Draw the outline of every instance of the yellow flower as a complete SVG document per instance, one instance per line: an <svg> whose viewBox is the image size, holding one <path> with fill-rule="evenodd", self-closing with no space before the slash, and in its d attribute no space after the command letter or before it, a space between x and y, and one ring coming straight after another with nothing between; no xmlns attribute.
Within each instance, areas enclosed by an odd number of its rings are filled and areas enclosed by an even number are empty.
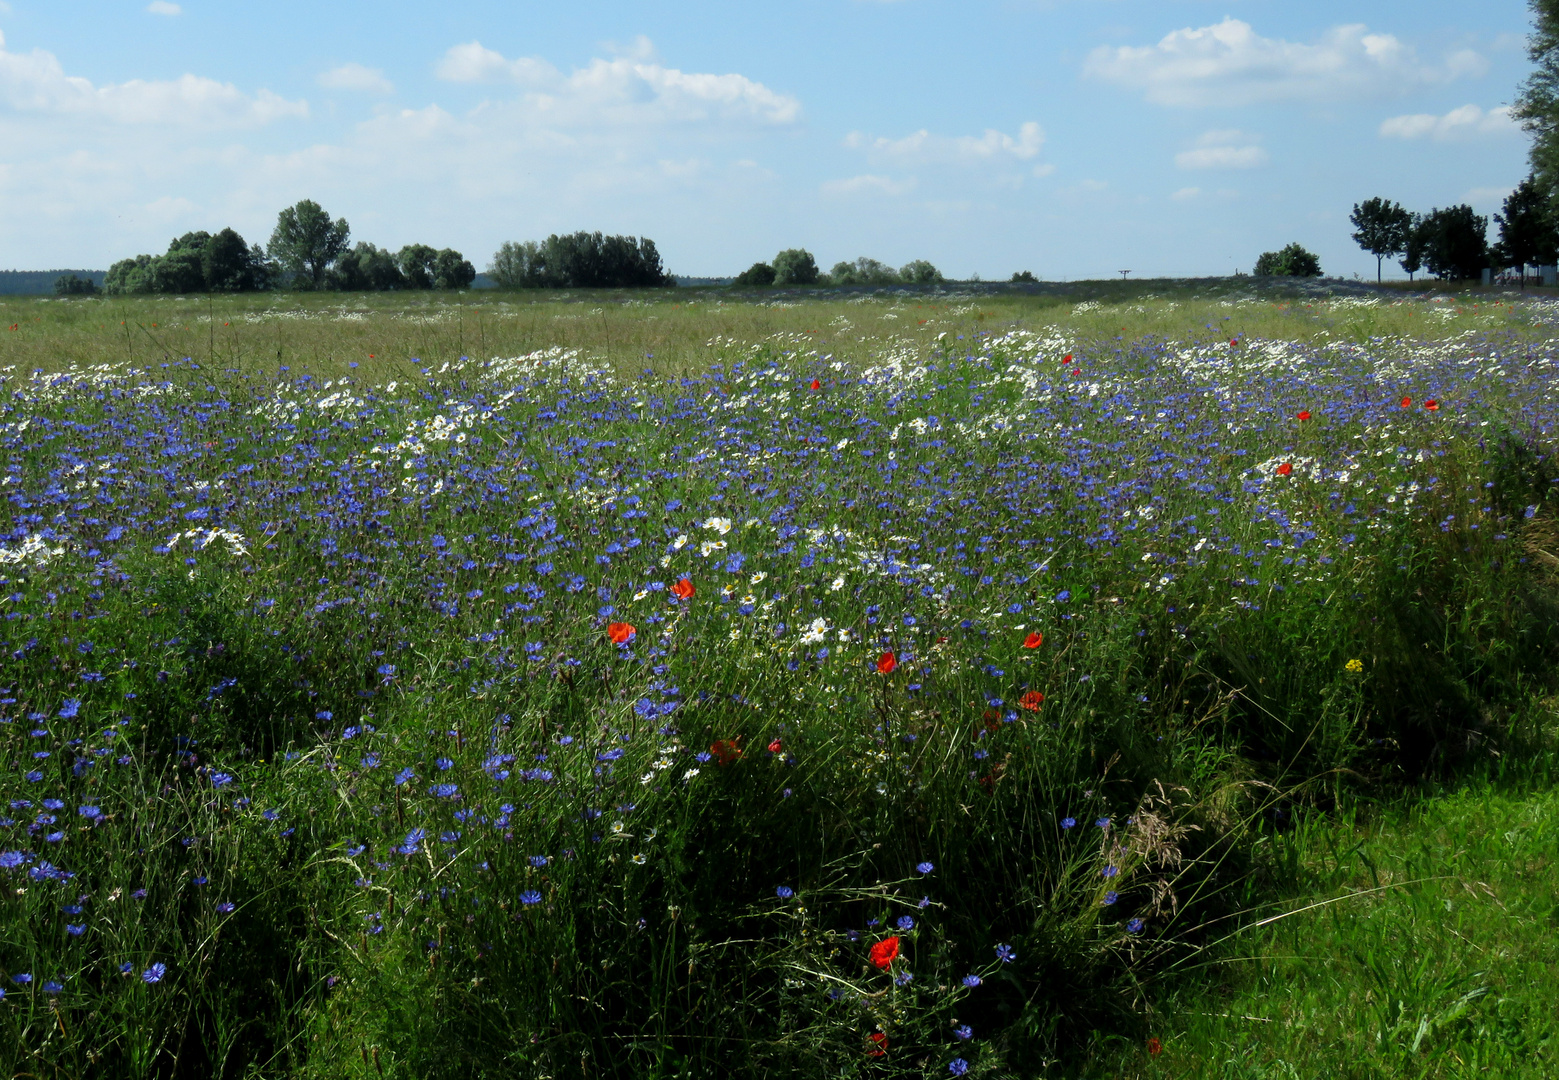
<svg viewBox="0 0 1559 1080"><path fill-rule="evenodd" d="M1361 659L1351 659L1346 663L1345 668L1348 672L1358 673L1363 671L1363 664Z"/></svg>

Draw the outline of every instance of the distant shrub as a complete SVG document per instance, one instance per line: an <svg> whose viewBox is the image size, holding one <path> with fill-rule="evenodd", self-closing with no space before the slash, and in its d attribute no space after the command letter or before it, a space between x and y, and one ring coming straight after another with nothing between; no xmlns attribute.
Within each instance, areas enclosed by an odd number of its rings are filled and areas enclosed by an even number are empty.
<svg viewBox="0 0 1559 1080"><path fill-rule="evenodd" d="M1322 272L1318 257L1296 242L1290 244L1276 252L1265 252L1258 258L1254 270L1255 276L1277 276L1310 277L1320 276Z"/></svg>
<svg viewBox="0 0 1559 1080"><path fill-rule="evenodd" d="M674 285L674 279L665 272L655 242L649 238L582 232L563 235L552 234L545 242L504 243L495 254L488 271L501 288L523 288L660 287Z"/></svg>
<svg viewBox="0 0 1559 1080"><path fill-rule="evenodd" d="M774 268L767 263L757 262L739 275L735 280L735 285L747 287L766 287L774 284L776 275Z"/></svg>
<svg viewBox="0 0 1559 1080"><path fill-rule="evenodd" d="M905 283L920 285L940 284L945 280L940 271L927 260L913 260L899 270L899 276Z"/></svg>
<svg viewBox="0 0 1559 1080"><path fill-rule="evenodd" d="M74 273L68 273L57 278L54 284L54 291L57 296L71 296L94 295L98 294L99 290L95 282L90 278L82 278Z"/></svg>
<svg viewBox="0 0 1559 1080"><path fill-rule="evenodd" d="M279 271L260 245L249 246L237 232L228 227L215 235L200 231L187 233L171 242L163 256L140 255L114 263L105 278L104 291L112 295L159 293L166 294L255 291L269 288Z"/></svg>
<svg viewBox="0 0 1559 1080"><path fill-rule="evenodd" d="M1026 271L1015 272L1010 279L1012 283L1019 283L1038 284L1037 279L1032 272L1025 270Z"/></svg>

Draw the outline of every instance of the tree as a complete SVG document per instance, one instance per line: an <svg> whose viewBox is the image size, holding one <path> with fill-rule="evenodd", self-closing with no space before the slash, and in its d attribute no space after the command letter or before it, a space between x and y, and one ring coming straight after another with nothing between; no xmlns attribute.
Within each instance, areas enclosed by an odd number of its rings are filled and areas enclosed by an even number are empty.
<svg viewBox="0 0 1559 1080"><path fill-rule="evenodd" d="M1377 282L1382 280L1381 264L1385 257L1393 257L1402 253L1413 221L1412 216L1405 208L1389 200L1375 197L1354 206L1350 219L1356 230L1352 237L1362 248L1377 257Z"/></svg>
<svg viewBox="0 0 1559 1080"><path fill-rule="evenodd" d="M930 285L943 283L945 279L939 270L927 260L914 260L899 269L899 277L907 283L919 285Z"/></svg>
<svg viewBox="0 0 1559 1080"><path fill-rule="evenodd" d="M846 286L878 286L900 284L902 280L900 274L891 267L877 260L862 256L853 263L843 261L836 263L829 273L830 280L833 285Z"/></svg>
<svg viewBox="0 0 1559 1080"><path fill-rule="evenodd" d="M1425 269L1444 280L1480 277L1482 269L1488 265L1487 218L1476 214L1470 206L1463 204L1442 209L1435 209L1423 218L1415 231L1419 233Z"/></svg>
<svg viewBox="0 0 1559 1080"><path fill-rule="evenodd" d="M1542 265L1554 262L1559 239L1555 226L1552 204L1541 192L1535 176L1529 175L1504 201L1502 212L1494 215L1500 231L1496 261L1503 266L1517 266L1521 276L1521 285L1525 287L1525 270L1527 265Z"/></svg>
<svg viewBox="0 0 1559 1080"><path fill-rule="evenodd" d="M734 284L745 287L767 287L774 284L776 273L772 265L762 262L757 262L736 277Z"/></svg>
<svg viewBox="0 0 1559 1080"><path fill-rule="evenodd" d="M1015 272L1010 279L1012 283L1038 284L1038 282L1034 274L1030 271L1026 271Z"/></svg>
<svg viewBox="0 0 1559 1080"><path fill-rule="evenodd" d="M1425 235L1422 215L1414 214L1410 223L1399 264L1412 281L1416 272L1423 268Z"/></svg>
<svg viewBox="0 0 1559 1080"><path fill-rule="evenodd" d="M544 280L544 264L541 245L533 241L521 243L505 242L495 254L487 271L500 289L541 288Z"/></svg>
<svg viewBox="0 0 1559 1080"><path fill-rule="evenodd" d="M812 254L804 249L787 249L780 252L771 263L775 272L774 284L779 286L808 285L817 283L820 273Z"/></svg>
<svg viewBox="0 0 1559 1080"><path fill-rule="evenodd" d="M361 241L338 258L330 278L330 287L346 291L387 291L405 287L405 278L397 264L395 255L370 243Z"/></svg>
<svg viewBox="0 0 1559 1080"><path fill-rule="evenodd" d="M74 273L58 276L54 284L54 291L56 296L83 296L96 295L99 291L97 285L90 277L82 278Z"/></svg>
<svg viewBox="0 0 1559 1080"><path fill-rule="evenodd" d="M1265 252L1258 258L1254 270L1255 276L1278 276L1311 277L1322 275L1318 257L1296 242L1288 245L1277 252Z"/></svg>
<svg viewBox="0 0 1559 1080"><path fill-rule="evenodd" d="M231 228L225 228L218 233L209 237L201 249L201 267L205 290L213 292L240 292L265 288L268 283L269 273L263 249L257 245L250 247L241 235Z"/></svg>
<svg viewBox="0 0 1559 1080"><path fill-rule="evenodd" d="M323 288L330 265L347 249L350 232L348 224L343 217L333 222L319 204L305 198L294 206L281 211L269 245L270 253L293 278L294 283L315 289Z"/></svg>
<svg viewBox="0 0 1559 1080"><path fill-rule="evenodd" d="M435 286L440 289L449 290L465 289L470 286L476 275L475 267L460 252L450 249L442 249L436 255L433 267Z"/></svg>
<svg viewBox="0 0 1559 1080"><path fill-rule="evenodd" d="M395 258L407 288L425 290L434 288L436 272L435 264L438 252L426 244L411 244L405 246L396 254Z"/></svg>
<svg viewBox="0 0 1559 1080"><path fill-rule="evenodd" d="M1519 89L1512 114L1534 138L1529 151L1529 159L1538 190L1546 199L1553 200L1559 195L1559 0L1529 0L1535 26L1528 40L1528 55L1535 69Z"/></svg>

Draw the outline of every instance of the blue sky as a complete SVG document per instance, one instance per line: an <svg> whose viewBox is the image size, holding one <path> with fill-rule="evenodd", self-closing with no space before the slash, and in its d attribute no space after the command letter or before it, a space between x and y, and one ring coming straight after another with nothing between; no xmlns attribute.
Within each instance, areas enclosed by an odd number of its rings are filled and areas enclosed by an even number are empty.
<svg viewBox="0 0 1559 1080"><path fill-rule="evenodd" d="M1526 172L1527 137L1503 113L1525 73L1526 2L1325 0L793 0L763 4L641 0L564 4L487 0L219 3L208 0L2 0L0 25L0 268L102 267L190 230L231 227L264 243L281 208L308 196L351 223L353 237L395 248L414 241L458 248L482 267L500 243L582 228L651 236L676 274L732 274L786 246L806 246L824 266L864 254L894 264L927 257L951 276L1002 278L1025 268L1044 278L1226 274L1296 239L1319 254L1328 273L1373 275L1375 261L1351 244L1347 216L1353 203L1380 194L1419 210L1466 201L1489 215Z"/></svg>

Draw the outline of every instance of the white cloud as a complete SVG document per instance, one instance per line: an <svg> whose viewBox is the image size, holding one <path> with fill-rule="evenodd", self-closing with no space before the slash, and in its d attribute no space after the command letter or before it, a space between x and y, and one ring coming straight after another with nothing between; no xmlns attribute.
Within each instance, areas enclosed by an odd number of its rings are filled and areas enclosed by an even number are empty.
<svg viewBox="0 0 1559 1080"><path fill-rule="evenodd" d="M1501 209L1505 200L1512 192L1512 187L1479 187L1471 189L1464 194L1463 201L1476 209L1495 210Z"/></svg>
<svg viewBox="0 0 1559 1080"><path fill-rule="evenodd" d="M1380 124L1379 133L1382 137L1403 139L1432 138L1438 141L1445 141L1477 135L1507 135L1520 133L1519 123L1511 115L1511 107L1503 106L1486 111L1476 105L1468 104L1442 115L1426 114L1411 114L1389 118Z"/></svg>
<svg viewBox="0 0 1559 1080"><path fill-rule="evenodd" d="M1185 169L1210 169L1253 168L1266 164L1269 159L1265 150L1255 143L1255 137L1237 130L1212 130L1201 135L1193 148L1176 154L1175 160L1178 167Z"/></svg>
<svg viewBox="0 0 1559 1080"><path fill-rule="evenodd" d="M117 124L232 127L253 126L288 117L307 117L308 107L305 101L288 101L265 89L250 98L232 85L189 74L174 80L137 80L95 87L88 79L66 75L54 54L36 48L29 54L6 53L0 37L0 104L20 113L38 113L94 119Z"/></svg>
<svg viewBox="0 0 1559 1080"><path fill-rule="evenodd" d="M1037 122L1022 123L1016 138L991 128L979 136L946 136L933 134L923 129L901 139L871 138L855 131L846 137L845 145L853 149L863 149L874 158L919 163L950 164L980 163L1005 159L1030 160L1038 156L1046 137Z"/></svg>
<svg viewBox="0 0 1559 1080"><path fill-rule="evenodd" d="M1186 201L1194 199L1201 194L1201 188L1192 186L1179 189L1170 196L1171 199L1177 201Z"/></svg>
<svg viewBox="0 0 1559 1080"><path fill-rule="evenodd" d="M147 6L146 11L153 14L168 16L177 16L183 13L180 5L166 0L154 0Z"/></svg>
<svg viewBox="0 0 1559 1080"><path fill-rule="evenodd" d="M380 69L372 69L360 64L352 62L322 73L318 78L318 84L324 88L385 94L393 93L393 85Z"/></svg>
<svg viewBox="0 0 1559 1080"><path fill-rule="evenodd" d="M845 179L831 180L823 183L820 188L825 194L837 196L850 196L864 194L874 194L895 196L905 194L914 189L916 182L913 178L903 181L897 181L885 176L866 174Z"/></svg>
<svg viewBox="0 0 1559 1080"><path fill-rule="evenodd" d="M536 114L550 117L559 122L641 124L645 122L727 120L789 125L799 117L800 105L794 97L774 91L739 74L688 73L633 57L599 58L565 76L547 61L534 58L509 59L475 41L450 48L434 70L442 80L472 83L513 82L529 91L523 99ZM642 37L633 45L637 54L653 55L653 45Z"/></svg>
<svg viewBox="0 0 1559 1080"><path fill-rule="evenodd" d="M1094 77L1143 91L1148 101L1171 106L1238 106L1261 102L1335 100L1400 93L1420 86L1447 82L1460 76L1481 74L1487 67L1483 57L1467 49L1453 54L1439 65L1421 63L1413 49L1392 35L1371 33L1362 23L1332 27L1314 45L1258 36L1249 23L1227 17L1217 25L1173 31L1153 46L1100 47L1089 55L1084 71Z"/></svg>

